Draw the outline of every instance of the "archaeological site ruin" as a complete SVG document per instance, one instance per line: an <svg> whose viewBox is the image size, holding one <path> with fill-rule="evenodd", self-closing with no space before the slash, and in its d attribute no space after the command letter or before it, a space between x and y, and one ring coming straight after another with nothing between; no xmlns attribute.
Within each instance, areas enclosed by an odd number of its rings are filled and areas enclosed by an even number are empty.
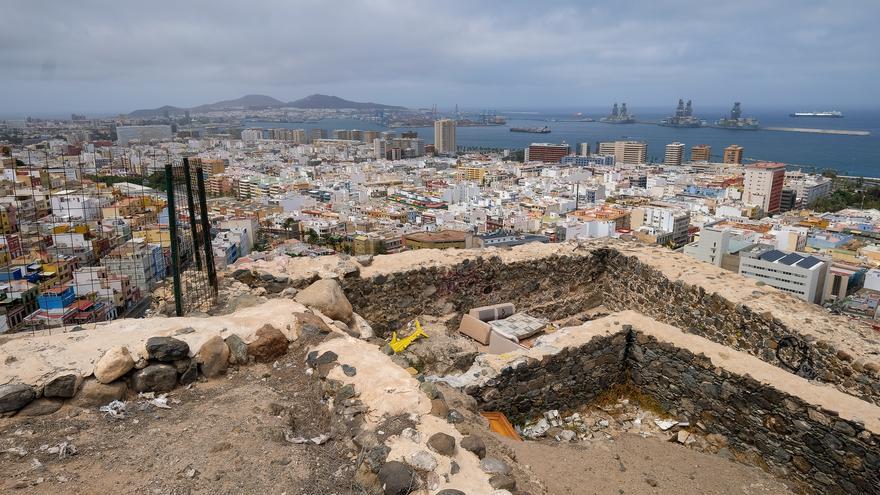
<svg viewBox="0 0 880 495"><path fill-rule="evenodd" d="M530 244L510 249L422 250L372 257L267 258L242 260L222 275L221 303L208 314L123 320L63 333L0 335L0 489L4 493L266 493L434 495L641 493L880 493L880 334L760 283L666 250L615 240L588 243Z"/></svg>

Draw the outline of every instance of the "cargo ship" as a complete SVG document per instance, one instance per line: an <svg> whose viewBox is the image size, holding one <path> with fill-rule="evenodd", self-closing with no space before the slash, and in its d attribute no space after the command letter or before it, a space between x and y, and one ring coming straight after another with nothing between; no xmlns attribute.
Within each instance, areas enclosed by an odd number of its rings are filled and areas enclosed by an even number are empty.
<svg viewBox="0 0 880 495"><path fill-rule="evenodd" d="M614 103L610 114L600 119L600 122L612 124L631 124L636 122L636 116L628 114L626 103L622 103L619 108L617 103Z"/></svg>
<svg viewBox="0 0 880 495"><path fill-rule="evenodd" d="M729 117L719 119L710 127L731 130L759 130L759 124L757 120L751 117L742 117L741 102L735 102Z"/></svg>
<svg viewBox="0 0 880 495"><path fill-rule="evenodd" d="M705 122L693 116L692 100L688 100L686 106L681 98L680 99L674 115L661 120L658 124L662 126L681 128L697 128L705 126Z"/></svg>
<svg viewBox="0 0 880 495"><path fill-rule="evenodd" d="M826 118L843 118L842 112L838 111L822 111L820 112L795 112L788 115L791 117L803 117Z"/></svg>
<svg viewBox="0 0 880 495"><path fill-rule="evenodd" d="M552 132L550 128L546 126L541 127L534 127L530 128L516 127L511 127L510 132L534 133L538 133L543 134Z"/></svg>

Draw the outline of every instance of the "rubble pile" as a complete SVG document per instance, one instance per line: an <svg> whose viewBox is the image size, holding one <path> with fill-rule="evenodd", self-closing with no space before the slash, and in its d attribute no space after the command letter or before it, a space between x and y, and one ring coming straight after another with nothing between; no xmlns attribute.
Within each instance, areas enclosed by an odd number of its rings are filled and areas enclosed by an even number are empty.
<svg viewBox="0 0 880 495"><path fill-rule="evenodd" d="M719 454L726 457L730 456L727 439L722 435L713 434L705 435L695 432L688 420L671 418L666 414L661 414L644 408L627 398L620 398L614 404L603 406L588 406L568 414L562 414L557 410L548 410L541 417L531 421L525 425L517 428L518 433L525 439L538 441L543 440L552 440L558 442L613 442L622 435L633 434L646 438L653 437L681 444L701 451Z"/></svg>

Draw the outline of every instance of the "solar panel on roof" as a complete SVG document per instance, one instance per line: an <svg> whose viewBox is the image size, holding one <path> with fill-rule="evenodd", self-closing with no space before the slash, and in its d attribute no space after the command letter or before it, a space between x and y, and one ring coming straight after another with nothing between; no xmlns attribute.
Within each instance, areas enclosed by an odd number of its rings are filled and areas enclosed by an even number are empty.
<svg viewBox="0 0 880 495"><path fill-rule="evenodd" d="M803 259L803 257L795 253L791 253L787 255L778 260L778 262L787 265L793 265Z"/></svg>
<svg viewBox="0 0 880 495"><path fill-rule="evenodd" d="M803 268L807 269L811 268L817 264L821 262L821 260L813 256L809 256L805 258L800 262L799 262L797 266Z"/></svg>
<svg viewBox="0 0 880 495"><path fill-rule="evenodd" d="M758 258L766 261L773 262L785 256L786 254L774 249L761 254Z"/></svg>

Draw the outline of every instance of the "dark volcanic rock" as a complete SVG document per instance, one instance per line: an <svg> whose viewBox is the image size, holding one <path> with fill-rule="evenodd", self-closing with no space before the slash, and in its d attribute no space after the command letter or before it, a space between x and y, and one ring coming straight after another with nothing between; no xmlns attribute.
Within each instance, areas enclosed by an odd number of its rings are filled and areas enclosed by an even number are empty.
<svg viewBox="0 0 880 495"><path fill-rule="evenodd" d="M171 390L177 385L177 372L174 366L165 364L152 364L141 370L136 371L132 376L132 388L137 392L166 392Z"/></svg>
<svg viewBox="0 0 880 495"><path fill-rule="evenodd" d="M383 488L384 495L408 495L412 490L418 486L418 480L413 469L409 466L399 461L392 461L384 464L379 470L378 477Z"/></svg>
<svg viewBox="0 0 880 495"><path fill-rule="evenodd" d="M170 337L150 337L146 343L146 349L150 359L166 362L170 362L182 359L187 358L189 353L189 347L186 342Z"/></svg>
<svg viewBox="0 0 880 495"><path fill-rule="evenodd" d="M14 383L0 386L0 413L19 410L35 399L36 393L32 387L26 384Z"/></svg>
<svg viewBox="0 0 880 495"><path fill-rule="evenodd" d="M43 392L44 397L48 397L71 398L76 394L80 379L78 375L71 373L60 375L46 383Z"/></svg>

